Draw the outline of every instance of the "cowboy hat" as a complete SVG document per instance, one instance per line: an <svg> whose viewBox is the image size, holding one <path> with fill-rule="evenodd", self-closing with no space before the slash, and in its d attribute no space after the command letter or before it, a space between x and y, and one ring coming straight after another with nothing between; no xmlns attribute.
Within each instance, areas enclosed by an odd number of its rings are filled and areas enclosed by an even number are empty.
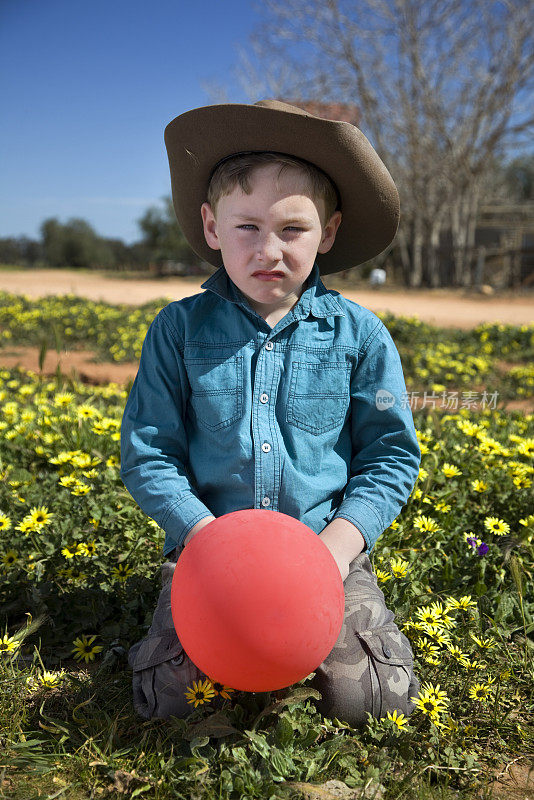
<svg viewBox="0 0 534 800"><path fill-rule="evenodd" d="M394 182L385 166L367 139L358 128L348 122L323 119L295 106L275 100L261 100L254 104L224 104L200 107L181 114L166 126L164 135L169 161L174 210L183 234L196 254L217 268L222 265L221 251L208 247L204 235L200 207L206 201L210 178L216 165L233 154L266 151L284 153L313 163L329 176L338 191L342 221L330 252L316 255L321 274L328 274L360 264L378 255L390 244L396 234L399 218L399 196Z"/></svg>

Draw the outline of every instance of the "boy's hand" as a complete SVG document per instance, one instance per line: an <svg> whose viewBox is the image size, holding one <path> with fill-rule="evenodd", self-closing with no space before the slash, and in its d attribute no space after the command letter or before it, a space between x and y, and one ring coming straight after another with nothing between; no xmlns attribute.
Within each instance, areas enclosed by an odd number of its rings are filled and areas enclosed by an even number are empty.
<svg viewBox="0 0 534 800"><path fill-rule="evenodd" d="M319 535L332 554L337 564L343 581L347 578L349 571L349 564L365 549L365 541L360 531L350 522L342 518L337 518L327 525Z"/></svg>
<svg viewBox="0 0 534 800"><path fill-rule="evenodd" d="M204 527L216 518L212 514L202 519L193 526L187 535L183 543L184 547L188 544L191 539Z"/></svg>

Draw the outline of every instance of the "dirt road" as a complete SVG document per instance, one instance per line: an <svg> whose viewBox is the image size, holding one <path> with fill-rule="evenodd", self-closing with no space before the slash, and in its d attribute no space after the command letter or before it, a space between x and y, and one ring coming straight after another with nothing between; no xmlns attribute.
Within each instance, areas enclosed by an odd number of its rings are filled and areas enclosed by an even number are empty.
<svg viewBox="0 0 534 800"><path fill-rule="evenodd" d="M396 315L415 316L434 325L464 328L473 327L482 322L500 322L518 325L534 322L534 295L512 295L487 297L482 295L465 296L460 292L448 290L382 290L374 291L366 288L361 290L338 289L345 296L374 311L388 311ZM0 290L26 295L36 298L48 295L69 293L95 300L102 300L111 303L141 304L153 299L166 298L176 300L199 292L204 278L190 279L179 278L147 279L131 279L109 278L90 273L71 270L44 270L16 271L0 270Z"/></svg>

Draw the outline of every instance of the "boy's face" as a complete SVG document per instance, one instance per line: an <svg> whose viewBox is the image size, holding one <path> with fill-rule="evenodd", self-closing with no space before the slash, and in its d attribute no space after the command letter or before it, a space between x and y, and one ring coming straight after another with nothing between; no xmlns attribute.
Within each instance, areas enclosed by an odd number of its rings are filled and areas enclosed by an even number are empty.
<svg viewBox="0 0 534 800"><path fill-rule="evenodd" d="M306 279L312 270L317 253L326 253L332 247L341 219L341 212L337 211L325 225L323 199L315 201L308 190L305 177L292 169L286 169L277 180L280 165L266 164L255 169L250 177L251 194L244 193L238 184L229 195L222 196L217 203L216 216L208 202L201 207L205 238L210 247L221 251L224 265L228 275L246 297L252 307L264 318L279 316L279 312L287 313L299 299Z"/></svg>

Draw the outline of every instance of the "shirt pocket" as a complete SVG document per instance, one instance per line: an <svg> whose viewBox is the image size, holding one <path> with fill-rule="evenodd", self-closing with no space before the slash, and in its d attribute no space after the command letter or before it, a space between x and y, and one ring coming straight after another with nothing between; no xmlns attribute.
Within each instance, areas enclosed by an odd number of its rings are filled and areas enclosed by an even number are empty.
<svg viewBox="0 0 534 800"><path fill-rule="evenodd" d="M315 363L294 361L292 367L286 419L287 423L310 433L317 435L330 431L341 426L348 410L350 399L349 393L350 363L346 361Z"/></svg>
<svg viewBox="0 0 534 800"><path fill-rule="evenodd" d="M243 415L243 356L238 354L221 359L216 357L196 358L188 358L185 363L191 388L190 403L196 418L201 425L212 431L227 427L235 423Z"/></svg>

